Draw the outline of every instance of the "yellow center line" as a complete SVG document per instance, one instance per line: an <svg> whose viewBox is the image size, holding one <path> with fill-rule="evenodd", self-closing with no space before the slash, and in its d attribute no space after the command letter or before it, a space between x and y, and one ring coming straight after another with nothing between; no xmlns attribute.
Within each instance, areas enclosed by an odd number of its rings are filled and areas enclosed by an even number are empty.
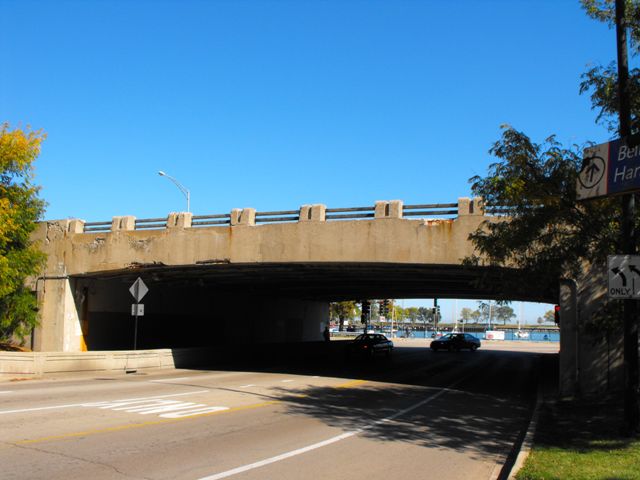
<svg viewBox="0 0 640 480"><path fill-rule="evenodd" d="M366 380L353 380L336 386L333 388L349 388L367 383L369 382Z"/></svg>
<svg viewBox="0 0 640 480"><path fill-rule="evenodd" d="M260 408L281 403L280 399L242 406L234 407L223 410L194 415L193 416L171 419L166 419L137 423L116 426L84 431L63 434L44 437L28 440L23 440L9 443L15 445L28 445L50 441L63 440L105 433L115 432L134 429L151 426L174 423L186 420L191 420L203 417ZM353 380L336 386L333 388L348 388L367 383L367 380ZM300 397L306 397L307 395L301 394Z"/></svg>

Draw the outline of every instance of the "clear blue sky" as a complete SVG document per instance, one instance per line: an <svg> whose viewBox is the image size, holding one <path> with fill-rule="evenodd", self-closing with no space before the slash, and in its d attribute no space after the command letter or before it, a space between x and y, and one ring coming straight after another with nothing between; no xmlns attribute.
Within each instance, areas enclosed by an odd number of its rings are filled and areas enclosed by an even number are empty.
<svg viewBox="0 0 640 480"><path fill-rule="evenodd" d="M585 16L577 0L375 1L266 1L57 1L0 0L0 121L45 130L49 135L37 164L37 179L48 205L46 219L74 217L92 221L108 220L115 215L134 215L139 218L160 217L186 208L181 193L156 171L164 170L190 188L194 214L226 213L233 208L254 207L260 210L294 209L306 203L324 203L331 207L370 205L376 200L401 199L407 203L450 202L470 194L468 178L485 172L492 160L487 151L500 135L500 124L508 123L539 141L554 133L564 144L609 140L609 132L595 124L588 97L578 95L579 76L591 64L606 64L615 58L615 32Z"/></svg>

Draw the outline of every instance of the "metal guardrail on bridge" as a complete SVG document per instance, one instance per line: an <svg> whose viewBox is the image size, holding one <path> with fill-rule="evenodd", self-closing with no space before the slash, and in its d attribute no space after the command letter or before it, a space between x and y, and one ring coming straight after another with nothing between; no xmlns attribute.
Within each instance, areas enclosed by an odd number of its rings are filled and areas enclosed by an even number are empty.
<svg viewBox="0 0 640 480"><path fill-rule="evenodd" d="M435 203L429 204L401 205L401 212L399 218L410 217L431 218L429 217L450 218L459 216L459 203ZM324 221L353 220L368 220L376 218L376 206L371 206L340 208L325 208L324 213ZM301 210L286 210L282 211L255 211L255 224L268 223L287 223L300 221ZM195 228L201 227L222 226L232 225L232 214L195 215L191 216L190 227ZM168 218L149 218L147 219L135 219L133 226L135 230L146 229L150 230L167 228L169 220ZM82 232L88 233L97 232L108 232L113 230L114 220L110 221L92 222L83 223ZM498 215L503 214L503 209L499 207L486 208L487 213Z"/></svg>

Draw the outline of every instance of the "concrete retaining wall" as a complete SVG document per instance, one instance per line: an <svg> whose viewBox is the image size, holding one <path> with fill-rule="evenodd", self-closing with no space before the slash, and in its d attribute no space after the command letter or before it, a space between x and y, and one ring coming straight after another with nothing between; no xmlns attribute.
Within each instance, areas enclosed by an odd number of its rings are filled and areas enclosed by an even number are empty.
<svg viewBox="0 0 640 480"><path fill-rule="evenodd" d="M142 370L152 368L173 368L199 364L206 361L212 350L208 348L186 348L182 349L165 349L126 351L52 352L0 352L0 378L40 376L53 373L77 372L124 371L128 369Z"/></svg>

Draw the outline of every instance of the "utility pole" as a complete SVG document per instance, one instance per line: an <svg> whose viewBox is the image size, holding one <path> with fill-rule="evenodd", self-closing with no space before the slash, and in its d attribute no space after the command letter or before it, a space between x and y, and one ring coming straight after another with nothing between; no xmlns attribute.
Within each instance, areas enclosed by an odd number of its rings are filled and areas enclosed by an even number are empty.
<svg viewBox="0 0 640 480"><path fill-rule="evenodd" d="M491 300L489 300L489 330L491 330Z"/></svg>
<svg viewBox="0 0 640 480"><path fill-rule="evenodd" d="M438 326L438 311L437 306L438 308L437 298L434 298L433 306L434 322L435 330L436 334L436 338L437 338Z"/></svg>
<svg viewBox="0 0 640 480"><path fill-rule="evenodd" d="M638 400L638 384L639 380L638 357L637 301L633 299L625 299L623 305L624 333L624 429L626 434L630 436L640 433L640 410ZM617 60L618 68L619 124L619 132L622 141L626 143L631 135L631 121L628 82L627 25L625 7L625 0L615 0L616 18ZM636 211L634 194L626 194L622 196L621 245L624 254L632 255L636 253L636 244L635 219Z"/></svg>

